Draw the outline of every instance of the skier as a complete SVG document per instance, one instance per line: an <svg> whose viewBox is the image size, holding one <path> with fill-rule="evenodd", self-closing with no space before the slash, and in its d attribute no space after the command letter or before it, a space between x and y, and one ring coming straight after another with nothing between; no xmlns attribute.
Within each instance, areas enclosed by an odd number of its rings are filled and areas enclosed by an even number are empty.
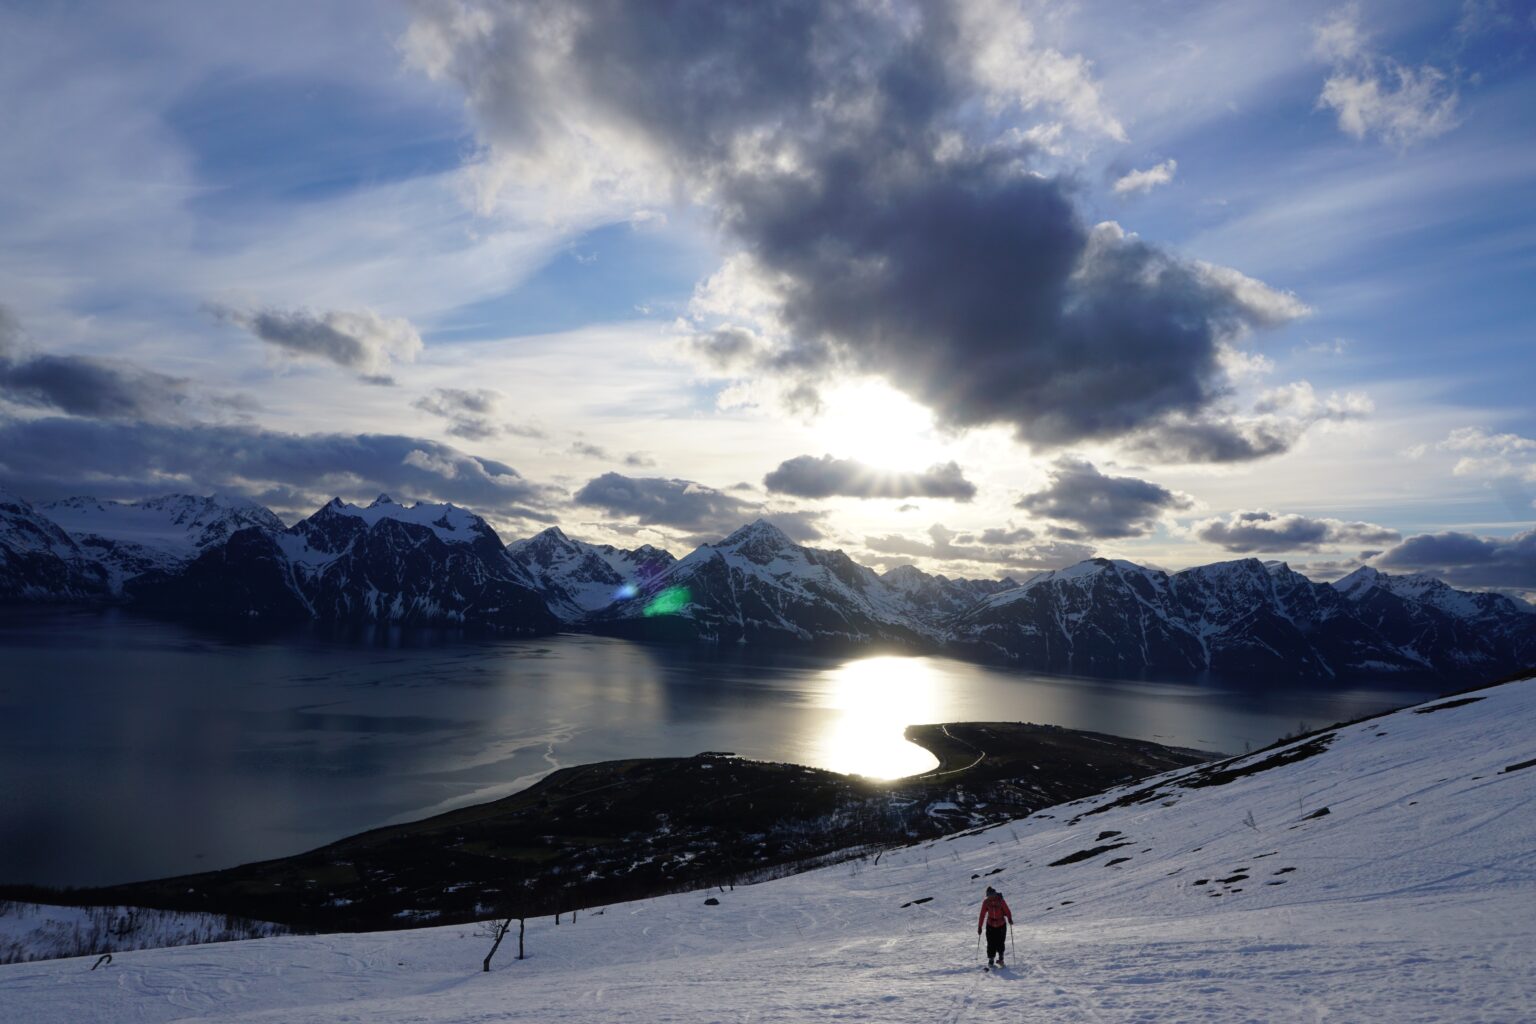
<svg viewBox="0 0 1536 1024"><path fill-rule="evenodd" d="M1001 894L989 885L978 918L977 932L979 936L985 923L987 940L988 968L992 967L995 958L997 968L1004 967L1004 953L1007 928L1012 925L1011 911Z"/></svg>

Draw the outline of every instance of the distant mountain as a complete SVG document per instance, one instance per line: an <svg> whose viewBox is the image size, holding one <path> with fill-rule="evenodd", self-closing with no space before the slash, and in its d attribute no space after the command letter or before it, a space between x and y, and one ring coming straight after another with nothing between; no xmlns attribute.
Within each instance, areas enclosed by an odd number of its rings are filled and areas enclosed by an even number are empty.
<svg viewBox="0 0 1536 1024"><path fill-rule="evenodd" d="M483 519L451 504L403 506L383 494L365 509L334 499L313 515L279 534L253 526L236 531L223 543L210 546L179 571L149 573L129 583L127 593L133 603L163 612L218 621L317 622L471 626L523 634L553 633L560 625L525 572L508 558L499 537Z"/></svg>
<svg viewBox="0 0 1536 1024"><path fill-rule="evenodd" d="M909 565L891 569L880 576L881 582L893 592L907 615L931 629L939 630L948 620L976 606L981 600L1020 585L1010 577L1000 581L961 579L929 574Z"/></svg>
<svg viewBox="0 0 1536 1024"><path fill-rule="evenodd" d="M0 603L57 603L91 601L104 598L110 591L108 575L59 524L22 499L0 489Z"/></svg>
<svg viewBox="0 0 1536 1024"><path fill-rule="evenodd" d="M802 547L765 519L756 521L715 544L704 544L652 580L638 596L619 602L589 619L590 627L600 632L634 637L697 640L725 643L895 644L905 646L934 646L939 634L908 614L909 602L871 569L858 565L842 552Z"/></svg>
<svg viewBox="0 0 1536 1024"><path fill-rule="evenodd" d="M271 511L247 499L216 495L207 497L173 494L133 503L100 500L90 497L75 497L42 504L41 510L68 533L86 554L103 566L113 591L120 593L126 580L152 570L168 571L183 565L212 545L223 543L237 530L252 527L272 533L284 531L284 523Z"/></svg>
<svg viewBox="0 0 1536 1024"><path fill-rule="evenodd" d="M1536 618L1531 608L1500 594L1457 591L1441 580L1422 574L1391 576L1364 566L1332 585L1353 606L1354 614L1402 654L1447 676L1536 664Z"/></svg>
<svg viewBox="0 0 1536 1024"><path fill-rule="evenodd" d="M534 536L513 542L507 546L507 553L514 563L522 568L544 596L551 609L566 622L577 622L616 603L633 597L650 581L668 569L677 560L669 552L649 545L630 550L573 540L556 527L551 527Z"/></svg>
<svg viewBox="0 0 1536 1024"><path fill-rule="evenodd" d="M1024 581L953 579L902 566L880 575L838 551L801 546L763 519L679 559L649 544L632 550L574 540L555 527L505 546L482 518L450 504L399 505L384 494L364 508L335 499L290 529L259 505L238 500L173 495L130 504L76 497L39 508L0 492L0 603L120 601L176 617L212 621L367 623L464 626L531 635L571 628L640 639L766 645L879 646L932 651L1043 671L1116 676L1217 674L1298 680L1497 678L1536 665L1536 609L1499 594L1463 592L1429 576L1390 576L1366 567L1333 584L1316 583L1279 562L1239 559L1168 573L1122 560L1092 559Z"/></svg>
<svg viewBox="0 0 1536 1024"><path fill-rule="evenodd" d="M1413 601L1383 599L1361 603L1360 584L1333 586L1313 582L1283 564L1247 559L1191 568L1172 575L1123 561L1093 559L1062 570L1041 574L1019 587L987 598L952 624L946 641L951 648L975 657L1012 662L1041 670L1109 674L1218 672L1324 680L1360 676L1433 676L1476 669L1492 677L1529 665L1536 652L1536 617L1522 612L1513 601L1493 595L1461 595L1440 583L1439 600L1487 609L1476 629L1506 638L1494 645L1447 627L1436 633L1411 633L1408 623L1443 622L1442 614L1427 606L1412 616L1402 606ZM1437 643L1447 644L1433 657L1428 652Z"/></svg>

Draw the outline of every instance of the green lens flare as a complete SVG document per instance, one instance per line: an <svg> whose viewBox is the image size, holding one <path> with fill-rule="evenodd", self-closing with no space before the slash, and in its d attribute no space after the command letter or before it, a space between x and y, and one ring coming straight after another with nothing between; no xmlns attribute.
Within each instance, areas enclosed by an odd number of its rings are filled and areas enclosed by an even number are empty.
<svg viewBox="0 0 1536 1024"><path fill-rule="evenodd" d="M675 614L679 613L690 603L691 595L687 587L679 586L672 586L659 591L645 607L642 614L647 617Z"/></svg>

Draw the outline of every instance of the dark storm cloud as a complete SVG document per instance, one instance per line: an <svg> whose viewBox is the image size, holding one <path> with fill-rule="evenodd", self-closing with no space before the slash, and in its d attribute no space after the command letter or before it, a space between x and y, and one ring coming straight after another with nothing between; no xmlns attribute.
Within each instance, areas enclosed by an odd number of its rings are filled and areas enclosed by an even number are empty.
<svg viewBox="0 0 1536 1024"><path fill-rule="evenodd" d="M73 415L111 419L163 419L186 403L190 396L190 381L148 370L123 361L80 356L40 354L25 351L22 344L23 333L19 322L7 308L0 305L0 399L28 407L55 410Z"/></svg>
<svg viewBox="0 0 1536 1024"><path fill-rule="evenodd" d="M0 352L0 397L17 404L55 410L73 415L109 419L162 419L187 402L190 396L190 381L154 372L121 361L78 356L41 355L12 357Z"/></svg>
<svg viewBox="0 0 1536 1024"><path fill-rule="evenodd" d="M1397 542L1402 537L1397 531L1370 523L1313 518L1296 514L1280 515L1261 510L1236 512L1226 519L1214 518L1195 524L1194 530L1196 538L1238 553L1309 551L1328 545L1351 544L1384 544Z"/></svg>
<svg viewBox="0 0 1536 1024"><path fill-rule="evenodd" d="M1166 513L1190 508L1189 498L1150 482L1130 477L1114 477L1103 474L1089 461L1071 457L1060 457L1053 463L1048 487L1020 499L1016 506L1044 518L1072 524L1071 528L1054 528L1053 532L1065 539L1076 540L1084 537L1106 539L1140 536L1151 532Z"/></svg>
<svg viewBox="0 0 1536 1024"><path fill-rule="evenodd" d="M585 139L601 139L609 160L670 175L679 189L708 203L766 296L777 356L765 354L759 334L701 324L698 350L719 365L773 365L791 377L831 365L884 376L952 425L1008 424L1025 440L1046 445L1124 435L1174 414L1198 414L1225 391L1218 353L1223 340L1300 316L1301 303L1234 272L1174 257L1110 225L1091 226L1078 211L1069 181L1034 174L1034 151L1004 113L1070 103L1036 79L1037 95L1013 95L975 55L983 48L961 5L911 3L870 5L801 0L771 4L675 3L664 7L594 2L467 5L470 9L427 8L412 34L418 62L463 86L488 141L516 169L562 167ZM802 378L791 393L809 408L815 389ZM1060 59L1035 50L1020 62Z"/></svg>
<svg viewBox="0 0 1536 1024"><path fill-rule="evenodd" d="M589 481L573 496L576 503L600 508L612 515L632 517L642 525L670 527L694 531L729 532L756 515L757 506L712 488L688 480L651 477L631 477L610 471Z"/></svg>
<svg viewBox="0 0 1536 1024"><path fill-rule="evenodd" d="M968 503L976 495L976 486L966 479L957 463L938 464L921 473L904 473L875 470L856 461L825 455L819 458L804 454L786 461L764 477L764 484L768 491L809 498L840 496L863 498L902 498L915 497L948 498Z"/></svg>
<svg viewBox="0 0 1536 1024"><path fill-rule="evenodd" d="M979 535L955 532L938 523L928 528L926 541L899 535L869 536L864 539L864 545L870 552L932 559L939 561L993 564L1019 570L1041 570L1059 568L1094 556L1092 545L1058 541L1030 542L1034 536L1029 530L1003 529L985 530Z"/></svg>
<svg viewBox="0 0 1536 1024"><path fill-rule="evenodd" d="M1455 585L1526 590L1536 590L1536 528L1509 538L1487 538L1456 532L1413 536L1378 556L1374 563L1378 568L1399 571L1425 571L1440 576Z"/></svg>
<svg viewBox="0 0 1536 1024"><path fill-rule="evenodd" d="M1284 430L1268 424L1241 425L1214 419L1163 421L1126 439L1127 448L1136 455L1166 463L1225 463L1251 461L1285 452L1294 444L1300 432Z"/></svg>
<svg viewBox="0 0 1536 1024"><path fill-rule="evenodd" d="M497 515L548 519L539 507L553 498L551 490L528 480L507 465L428 440L396 435L290 434L245 427L209 424L176 425L51 418L0 421L0 473L17 492L44 499L88 491L102 497L141 497L174 488L199 493L224 490L253 495L291 494L311 507L336 493L364 497L387 490L425 499L452 502Z"/></svg>
<svg viewBox="0 0 1536 1024"><path fill-rule="evenodd" d="M510 422L507 410L508 399L504 393L491 389L472 389L438 388L412 402L412 407L447 420L449 434L471 440L484 440L505 434L540 439L546 435L535 428Z"/></svg>
<svg viewBox="0 0 1536 1024"><path fill-rule="evenodd" d="M366 383L392 387L396 382L385 371L394 360L412 361L422 348L422 340L414 327L405 319L384 317L372 311L327 311L260 309L250 311L211 305L208 310L222 320L238 325L258 339L290 355L319 358L357 372Z"/></svg>
<svg viewBox="0 0 1536 1024"><path fill-rule="evenodd" d="M812 510L775 509L689 480L655 477L632 477L611 471L589 481L572 496L575 503L600 508L610 515L634 519L639 525L687 531L677 539L692 545L714 542L758 517L768 520L798 542L822 539L825 513Z"/></svg>

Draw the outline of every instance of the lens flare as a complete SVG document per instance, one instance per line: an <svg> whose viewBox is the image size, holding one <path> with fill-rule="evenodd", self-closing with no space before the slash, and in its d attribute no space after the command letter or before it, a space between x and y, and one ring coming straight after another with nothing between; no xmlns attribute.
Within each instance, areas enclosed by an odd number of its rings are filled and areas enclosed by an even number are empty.
<svg viewBox="0 0 1536 1024"><path fill-rule="evenodd" d="M691 602L691 593L687 587L679 586L672 586L659 591L645 607L642 614L646 617L679 614Z"/></svg>

